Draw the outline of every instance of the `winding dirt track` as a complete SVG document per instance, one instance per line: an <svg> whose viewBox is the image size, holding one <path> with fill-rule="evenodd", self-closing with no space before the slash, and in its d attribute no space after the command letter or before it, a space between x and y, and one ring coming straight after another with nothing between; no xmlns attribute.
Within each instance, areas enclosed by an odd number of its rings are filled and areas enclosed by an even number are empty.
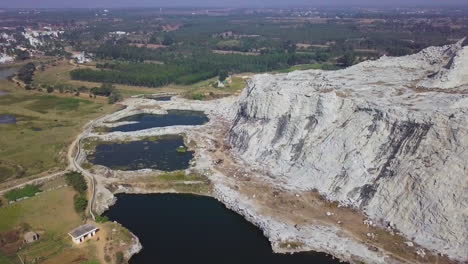
<svg viewBox="0 0 468 264"><path fill-rule="evenodd" d="M69 146L67 152L68 167L65 170L41 177L30 180L17 185L0 190L0 195L5 193L11 190L23 187L29 184L35 184L56 178L57 177L61 176L70 171L77 171L83 174L86 178L88 182L90 197L88 205L90 215L95 221L95 216L93 211L93 207L95 199L95 179L93 175L86 170L82 168L77 160L80 156L82 150L81 147L81 140L89 134L92 128L95 123L100 121L108 115L106 115L94 120L89 122L84 126L82 131Z"/></svg>

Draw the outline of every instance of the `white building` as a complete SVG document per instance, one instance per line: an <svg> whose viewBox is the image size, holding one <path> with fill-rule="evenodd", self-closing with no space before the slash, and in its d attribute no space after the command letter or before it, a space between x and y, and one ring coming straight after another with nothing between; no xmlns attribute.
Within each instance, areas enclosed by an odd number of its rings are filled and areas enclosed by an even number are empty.
<svg viewBox="0 0 468 264"><path fill-rule="evenodd" d="M72 239L74 243L79 244L85 241L85 240L94 236L98 230L98 228L90 224L86 224L81 226L80 226L72 230L69 234Z"/></svg>
<svg viewBox="0 0 468 264"><path fill-rule="evenodd" d="M128 33L123 31L116 31L108 33L113 36L123 36L128 35Z"/></svg>
<svg viewBox="0 0 468 264"><path fill-rule="evenodd" d="M91 62L92 60L89 55L88 57L84 51L82 52L72 52L72 57L76 62L76 63L81 64L88 63L86 62Z"/></svg>

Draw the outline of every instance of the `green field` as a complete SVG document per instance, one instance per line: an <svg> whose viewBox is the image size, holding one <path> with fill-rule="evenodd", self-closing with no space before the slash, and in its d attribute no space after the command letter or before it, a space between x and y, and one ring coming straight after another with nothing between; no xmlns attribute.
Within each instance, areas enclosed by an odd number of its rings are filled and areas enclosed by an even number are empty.
<svg viewBox="0 0 468 264"><path fill-rule="evenodd" d="M66 61L61 61L55 66L50 66L44 71L36 71L34 78L34 84L39 87L42 85L49 85L53 86L62 85L68 86L74 89L78 89L80 87L84 87L89 88L98 87L102 84L100 83L71 80L70 76L70 72L74 69L81 69L85 67L95 69L91 66L79 66L79 67L72 65ZM144 87L140 87L125 85L114 85L120 92L124 97L128 97L139 94L152 94L160 91L153 88ZM100 101L98 97L98 102L106 103L106 100L101 99Z"/></svg>
<svg viewBox="0 0 468 264"><path fill-rule="evenodd" d="M41 191L38 186L34 185L27 185L21 188L14 189L5 193L4 197L10 201L14 201L25 197L32 197L36 195L36 193L42 192Z"/></svg>
<svg viewBox="0 0 468 264"><path fill-rule="evenodd" d="M80 132L83 125L93 119L116 110L117 106L99 103L84 99L77 98L70 94L59 96L54 96L43 93L28 91L16 87L8 81L0 80L0 89L10 93L0 96L0 115L13 115L17 120L16 124L0 124L0 183L9 180L32 176L47 171L60 169L66 167L66 154L68 146Z"/></svg>
<svg viewBox="0 0 468 264"><path fill-rule="evenodd" d="M48 259L62 258L61 255L68 256L71 252L73 255L85 257L84 259L95 258L94 254L87 254L88 250L84 251L80 249L72 247L72 243L67 234L69 231L82 223L82 219L80 215L75 212L73 208L73 198L75 192L70 186L52 191L44 192L39 195L11 205L0 207L0 233L10 231L22 225L30 226L30 230L40 233L40 237L39 241L23 247L17 252L28 264L35 259L43 260ZM20 263L16 255L6 256L0 254L0 263ZM64 184L63 179L59 178L57 184ZM64 263L59 261L53 261L53 263ZM94 243L89 245L95 247Z"/></svg>
<svg viewBox="0 0 468 264"><path fill-rule="evenodd" d="M336 70L340 69L340 68L334 65L328 64L324 64L317 63L313 64L303 64L292 66L289 68L282 70L276 71L282 73L286 73L298 70L309 70L313 69L332 70Z"/></svg>

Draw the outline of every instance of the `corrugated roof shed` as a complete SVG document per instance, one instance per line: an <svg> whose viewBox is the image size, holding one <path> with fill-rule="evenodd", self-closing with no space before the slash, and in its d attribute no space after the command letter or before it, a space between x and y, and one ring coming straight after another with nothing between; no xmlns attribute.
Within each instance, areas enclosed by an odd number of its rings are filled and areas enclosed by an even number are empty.
<svg viewBox="0 0 468 264"><path fill-rule="evenodd" d="M80 226L74 229L70 232L69 231L69 235L73 237L74 238L78 238L92 231L97 229L98 228L90 224L86 224L81 226Z"/></svg>

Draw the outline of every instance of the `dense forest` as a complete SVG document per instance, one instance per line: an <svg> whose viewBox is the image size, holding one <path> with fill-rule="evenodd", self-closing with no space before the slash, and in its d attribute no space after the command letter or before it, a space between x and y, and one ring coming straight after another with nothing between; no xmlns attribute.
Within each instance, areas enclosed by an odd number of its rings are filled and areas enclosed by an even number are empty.
<svg viewBox="0 0 468 264"><path fill-rule="evenodd" d="M456 28L449 30L440 27L440 22L435 19L431 23L391 12L386 19L368 19L368 15L363 15L362 10L342 10L334 15L328 10L317 11L320 15L303 14L311 17L297 17L297 11L291 10L287 13L272 11L260 14L246 14L241 11L236 11L225 16L189 15L166 15L154 10L136 10L128 14L113 13L116 19L97 19L85 27L78 25L71 31L66 33L65 37L75 49L92 54L97 62L96 69L79 69L71 72L72 79L77 80L155 87L163 86L172 83L186 85L217 76L222 72L234 73L247 72L265 72L277 70L286 70L292 66L300 64L313 64L322 69L334 69L350 66L361 61L375 59L383 55L398 56L414 53L428 46L446 44L449 38L464 36L465 28Z"/></svg>
<svg viewBox="0 0 468 264"><path fill-rule="evenodd" d="M189 55L182 55L173 53L162 55L149 49L120 46L111 46L106 49L101 47L98 54L104 57L108 57L116 59L125 59L125 61L113 63L106 63L96 65L99 70L83 69L75 70L71 72L71 77L76 80L125 84L132 85L155 87L166 85L171 83L187 85L219 75L220 72L225 71L232 73L247 72L265 72L285 68L293 65L313 62L316 56L312 54L290 53L283 53L265 54L258 56L251 56L235 54L216 54L209 52L195 52ZM161 61L164 63L144 63L139 61L146 56Z"/></svg>

